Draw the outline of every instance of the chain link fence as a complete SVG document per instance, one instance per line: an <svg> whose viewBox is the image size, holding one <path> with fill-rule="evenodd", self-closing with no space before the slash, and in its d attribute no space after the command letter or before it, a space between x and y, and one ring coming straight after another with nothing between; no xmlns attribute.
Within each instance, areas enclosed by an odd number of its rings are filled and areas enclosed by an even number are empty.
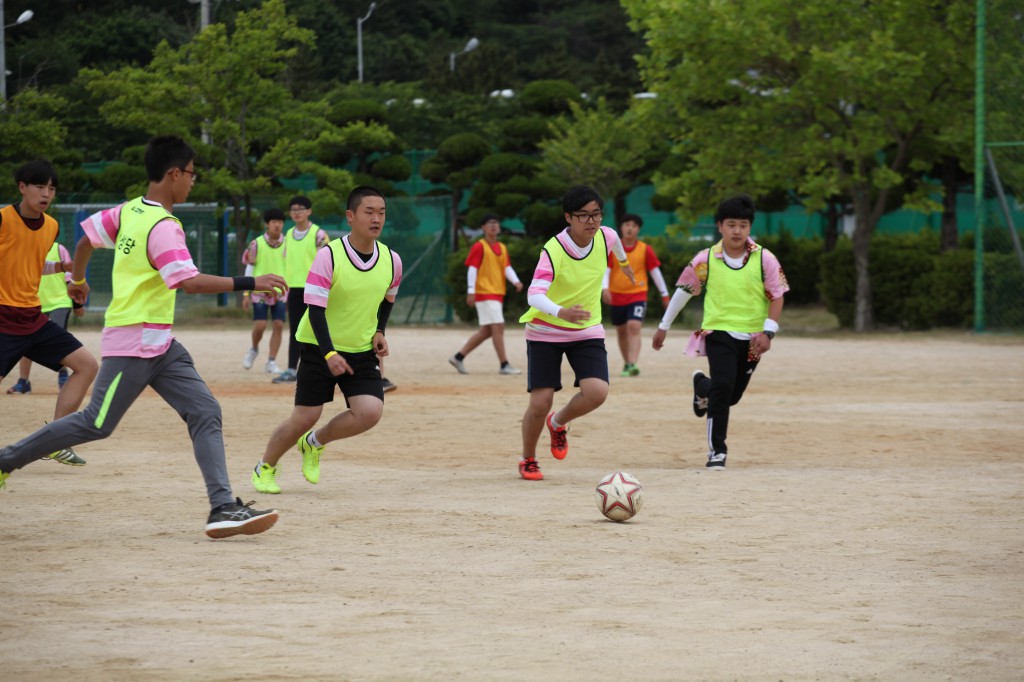
<svg viewBox="0 0 1024 682"><path fill-rule="evenodd" d="M448 255L451 251L451 199L445 196L432 197L396 197L387 200L387 219L382 241L399 254L403 262L403 279L396 305L391 317L392 323L430 323L451 321L452 315L445 279ZM184 204L175 207L175 215L182 221L189 250L196 265L202 273L227 276L243 274L244 268L240 259L244 247L233 228L231 211L220 204ZM60 223L60 241L73 253L75 244L82 235L80 223L92 213L123 203L123 199L111 198L109 202L76 203L74 195L60 197L60 202L49 211ZM99 249L93 252L87 275L92 289L88 309L95 311L104 311L111 298L111 273L113 250ZM221 307L234 306L236 298L231 294L209 295L179 295L177 305L184 310L194 306ZM343 216L317 216L314 212L314 222L335 239L348 232ZM254 202L253 209L260 215L264 209L278 205L272 200ZM262 233L258 230L248 233L245 243Z"/></svg>

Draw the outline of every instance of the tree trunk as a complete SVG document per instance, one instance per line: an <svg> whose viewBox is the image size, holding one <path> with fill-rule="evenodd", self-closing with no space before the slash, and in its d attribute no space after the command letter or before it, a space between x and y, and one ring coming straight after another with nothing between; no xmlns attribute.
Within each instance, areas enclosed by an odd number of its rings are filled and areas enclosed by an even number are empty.
<svg viewBox="0 0 1024 682"><path fill-rule="evenodd" d="M874 225L872 219L870 193L869 188L863 187L854 191L853 196L855 219L855 227L852 241L856 275L856 283L854 329L858 332L868 331L874 328L872 290L870 272L869 252Z"/></svg>
<svg viewBox="0 0 1024 682"><path fill-rule="evenodd" d="M453 190L452 195L451 222L452 235L451 238L451 247L453 253L458 251L459 247L459 238L461 231L459 228L459 207L462 197L462 190Z"/></svg>
<svg viewBox="0 0 1024 682"><path fill-rule="evenodd" d="M626 199L626 194L623 194L614 198L614 224L608 226L612 227L616 227L620 225L624 216L627 212Z"/></svg>
<svg viewBox="0 0 1024 682"><path fill-rule="evenodd" d="M823 253L828 253L834 250L838 240L839 228L839 223L843 213L840 205L831 202L827 204L824 214L825 220Z"/></svg>
<svg viewBox="0 0 1024 682"><path fill-rule="evenodd" d="M958 178L958 163L955 158L947 157L944 161L942 171L942 182L944 190L943 209L941 220L940 243L940 252L944 252L957 249L959 244L957 213L957 192L959 187Z"/></svg>

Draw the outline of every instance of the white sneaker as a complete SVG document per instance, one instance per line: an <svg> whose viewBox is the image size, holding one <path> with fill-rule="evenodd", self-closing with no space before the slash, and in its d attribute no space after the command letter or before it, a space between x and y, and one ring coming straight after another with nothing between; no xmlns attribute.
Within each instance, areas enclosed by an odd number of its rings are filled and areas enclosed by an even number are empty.
<svg viewBox="0 0 1024 682"><path fill-rule="evenodd" d="M706 468L713 470L718 470L720 471L725 469L727 456L725 453L709 453Z"/></svg>
<svg viewBox="0 0 1024 682"><path fill-rule="evenodd" d="M246 353L243 359L242 365L244 369L251 369L257 356L259 352L257 348L250 348Z"/></svg>
<svg viewBox="0 0 1024 682"><path fill-rule="evenodd" d="M510 365L505 365L500 368L499 373L503 375L518 375L522 373L521 370Z"/></svg>
<svg viewBox="0 0 1024 682"><path fill-rule="evenodd" d="M465 366L462 360L460 360L454 355L448 359L449 364L450 364L461 374L469 374L468 370Z"/></svg>
<svg viewBox="0 0 1024 682"><path fill-rule="evenodd" d="M277 374L281 371L276 363L275 359L269 359L265 366L265 372L272 374Z"/></svg>

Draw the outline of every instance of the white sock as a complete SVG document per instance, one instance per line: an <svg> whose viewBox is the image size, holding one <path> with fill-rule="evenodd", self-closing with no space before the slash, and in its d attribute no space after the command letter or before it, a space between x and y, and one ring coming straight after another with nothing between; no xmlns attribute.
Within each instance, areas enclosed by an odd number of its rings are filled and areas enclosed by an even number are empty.
<svg viewBox="0 0 1024 682"><path fill-rule="evenodd" d="M558 430L562 428L562 425L557 422L555 418L555 413L552 413L552 415L550 421L551 426L554 430Z"/></svg>
<svg viewBox="0 0 1024 682"><path fill-rule="evenodd" d="M310 446L317 447L322 447L321 443L317 440L316 435L315 429L311 430L306 438Z"/></svg>

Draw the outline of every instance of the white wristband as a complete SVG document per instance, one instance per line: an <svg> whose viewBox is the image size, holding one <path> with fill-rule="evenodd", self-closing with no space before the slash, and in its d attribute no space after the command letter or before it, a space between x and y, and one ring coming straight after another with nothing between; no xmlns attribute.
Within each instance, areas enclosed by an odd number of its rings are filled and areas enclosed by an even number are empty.
<svg viewBox="0 0 1024 682"><path fill-rule="evenodd" d="M777 333L779 330L779 325L777 321L767 318L764 322L763 331Z"/></svg>

